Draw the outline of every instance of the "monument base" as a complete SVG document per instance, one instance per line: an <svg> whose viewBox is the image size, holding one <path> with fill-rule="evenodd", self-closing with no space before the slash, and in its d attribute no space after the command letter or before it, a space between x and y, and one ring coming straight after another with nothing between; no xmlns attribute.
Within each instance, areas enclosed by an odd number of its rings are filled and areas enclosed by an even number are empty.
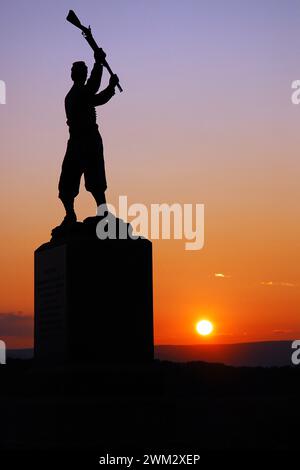
<svg viewBox="0 0 300 470"><path fill-rule="evenodd" d="M35 253L35 359L49 362L84 361L103 363L127 363L148 362L153 359L153 310L152 287L152 243L144 238L132 239L113 239L99 240L96 236L96 224L84 223L75 223L71 229L54 237L51 241L38 248Z"/></svg>

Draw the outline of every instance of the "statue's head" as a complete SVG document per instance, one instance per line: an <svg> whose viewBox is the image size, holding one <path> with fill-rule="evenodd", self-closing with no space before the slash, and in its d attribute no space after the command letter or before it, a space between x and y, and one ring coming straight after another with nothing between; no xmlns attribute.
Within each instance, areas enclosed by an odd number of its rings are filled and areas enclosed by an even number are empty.
<svg viewBox="0 0 300 470"><path fill-rule="evenodd" d="M71 69L71 77L74 82L75 83L79 84L83 84L86 82L88 69L87 68L86 64L82 61L77 61L79 62L74 62Z"/></svg>

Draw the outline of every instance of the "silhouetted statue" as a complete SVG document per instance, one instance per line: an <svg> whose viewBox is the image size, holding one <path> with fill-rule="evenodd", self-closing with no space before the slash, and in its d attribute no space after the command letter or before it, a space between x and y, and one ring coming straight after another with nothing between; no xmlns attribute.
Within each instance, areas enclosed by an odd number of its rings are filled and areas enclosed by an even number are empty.
<svg viewBox="0 0 300 470"><path fill-rule="evenodd" d="M106 55L94 40L90 29L82 26L74 12L70 11L66 19L82 30L85 38L94 51L95 63L87 81L87 68L84 62L74 62L71 75L74 84L64 100L70 134L59 183L59 196L66 210L66 215L61 225L52 229L50 241L39 247L35 252L35 311L34 334L35 360L53 363L83 362L104 364L115 363L146 363L153 360L154 353L153 338L153 293L152 270L152 242L142 237L132 237L132 225L108 213L105 196L106 182L102 140L98 130L95 107L107 103L115 93L115 87L122 91L117 75L113 73L105 59ZM103 205L102 217L88 217L82 222L77 222L74 207L74 200L78 193L82 174L85 178L86 189L91 192L98 206ZM108 87L98 93L104 66L111 76ZM100 237L97 228L100 220L107 229L104 238ZM108 230L111 222L116 230ZM135 296L133 303L131 293Z"/></svg>
<svg viewBox="0 0 300 470"><path fill-rule="evenodd" d="M105 192L107 185L106 181L102 139L98 129L95 107L107 103L115 93L115 88L119 82L117 75L111 74L108 87L98 93L100 87L106 53L99 47L94 53L95 61L91 74L87 81L88 68L84 62L74 62L71 71L71 77L74 83L65 100L65 108L70 135L59 181L59 196L66 210L66 215L61 226L73 225L77 220L74 208L74 198L78 196L81 176L84 175L86 189L91 192L98 206L106 203Z"/></svg>

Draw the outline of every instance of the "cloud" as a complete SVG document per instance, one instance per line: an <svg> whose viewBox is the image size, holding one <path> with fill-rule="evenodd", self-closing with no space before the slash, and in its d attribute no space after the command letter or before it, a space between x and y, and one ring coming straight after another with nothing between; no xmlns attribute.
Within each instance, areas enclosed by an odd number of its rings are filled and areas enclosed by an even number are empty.
<svg viewBox="0 0 300 470"><path fill-rule="evenodd" d="M214 277L219 278L229 278L232 276L222 273L214 273Z"/></svg>
<svg viewBox="0 0 300 470"><path fill-rule="evenodd" d="M13 312L11 313L0 313L0 338L6 338L13 337L26 338L33 335L33 316L25 315L19 312Z"/></svg>
<svg viewBox="0 0 300 470"><path fill-rule="evenodd" d="M269 286L274 287L278 286L287 287L294 287L297 285L295 284L290 282L274 281L262 281L260 284L264 286Z"/></svg>

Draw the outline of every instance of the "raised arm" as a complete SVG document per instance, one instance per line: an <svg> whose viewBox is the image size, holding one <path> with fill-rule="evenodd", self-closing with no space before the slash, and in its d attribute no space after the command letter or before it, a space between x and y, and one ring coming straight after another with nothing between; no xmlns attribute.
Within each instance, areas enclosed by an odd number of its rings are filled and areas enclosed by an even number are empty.
<svg viewBox="0 0 300 470"><path fill-rule="evenodd" d="M94 106L97 106L105 104L110 100L115 93L115 88L119 82L117 75L112 75L110 78L109 85L103 90L99 93L97 94L92 97L92 101Z"/></svg>
<svg viewBox="0 0 300 470"><path fill-rule="evenodd" d="M101 83L102 76L103 70L103 65L99 63L95 62L89 78L88 79L86 83L86 87L91 94L95 94L99 90Z"/></svg>
<svg viewBox="0 0 300 470"><path fill-rule="evenodd" d="M103 63L105 60L106 55L100 47L94 54L95 59L95 63L91 72L89 79L87 80L86 87L91 94L93 94L97 93L100 87L103 71Z"/></svg>

